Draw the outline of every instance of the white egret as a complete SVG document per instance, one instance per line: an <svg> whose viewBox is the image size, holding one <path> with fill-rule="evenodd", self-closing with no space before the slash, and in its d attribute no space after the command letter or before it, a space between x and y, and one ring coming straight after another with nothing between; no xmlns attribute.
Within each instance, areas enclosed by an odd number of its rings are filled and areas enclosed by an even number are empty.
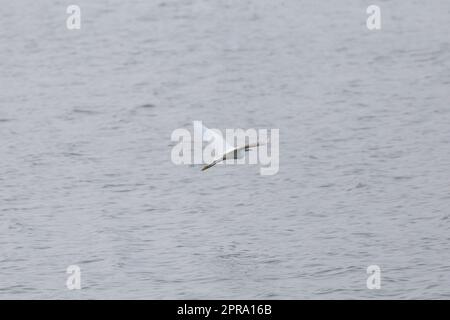
<svg viewBox="0 0 450 320"><path fill-rule="evenodd" d="M202 131L201 135L203 140L209 141L213 141L215 146L215 150L222 149L224 150L211 162L203 167L201 170L204 171L212 167L218 163L226 160L233 159L240 159L244 157L246 152L253 148L260 146L260 142L247 143L243 145L235 147L231 145L225 140L223 139L222 135L208 128L202 124Z"/></svg>

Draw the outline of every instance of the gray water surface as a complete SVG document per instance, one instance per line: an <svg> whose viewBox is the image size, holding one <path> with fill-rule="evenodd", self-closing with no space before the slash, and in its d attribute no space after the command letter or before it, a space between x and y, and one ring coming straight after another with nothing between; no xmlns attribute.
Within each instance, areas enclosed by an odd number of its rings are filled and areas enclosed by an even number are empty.
<svg viewBox="0 0 450 320"><path fill-rule="evenodd" d="M74 0L81 8L81 30L66 30L66 1L0 1L0 299L93 298L97 299L242 298L256 299L421 298L450 298L450 2L446 0L418 1L271 1L267 0L103 1ZM175 166L171 160L171 132L178 128L192 128L192 120L201 120L211 128L280 128L280 172L274 176L260 176L258 166L219 166L202 173L198 166ZM366 28L366 7L372 3L381 6L382 30L370 31ZM82 290L66 289L67 266L78 265L81 269ZM366 286L368 265L381 266L381 290L369 290Z"/></svg>

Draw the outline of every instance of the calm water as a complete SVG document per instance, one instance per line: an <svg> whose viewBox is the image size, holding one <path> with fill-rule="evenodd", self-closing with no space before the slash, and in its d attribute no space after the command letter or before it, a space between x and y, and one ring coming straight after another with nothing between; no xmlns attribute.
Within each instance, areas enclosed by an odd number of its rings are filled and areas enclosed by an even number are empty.
<svg viewBox="0 0 450 320"><path fill-rule="evenodd" d="M66 1L1 1L0 25L0 298L127 298L304 298L308 299L367 298L450 298L450 36L450 2L446 0L418 1L379 1L383 26L379 32L366 29L366 1L271 1L267 0L103 1L74 0L81 8L81 30L66 30ZM172 130L183 127L192 128L192 120L201 120L211 128L280 128L280 172L274 176L260 176L258 166L219 166L202 173L197 166L175 166L170 159ZM66 289L66 267L76 264L81 267L82 291ZM381 266L381 290L366 289L366 267L373 264Z"/></svg>

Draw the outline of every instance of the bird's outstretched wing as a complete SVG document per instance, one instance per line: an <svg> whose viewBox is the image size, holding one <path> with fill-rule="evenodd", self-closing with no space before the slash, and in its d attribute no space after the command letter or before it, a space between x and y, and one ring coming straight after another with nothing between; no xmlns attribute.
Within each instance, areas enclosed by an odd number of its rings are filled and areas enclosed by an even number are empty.
<svg viewBox="0 0 450 320"><path fill-rule="evenodd" d="M225 161L230 154L235 152L238 149L233 149L232 151L223 155L219 158L215 160L209 164L203 167L202 170L203 171L204 171L212 167L218 163L222 161Z"/></svg>
<svg viewBox="0 0 450 320"><path fill-rule="evenodd" d="M203 141L206 141L216 143L216 145L224 148L223 153L225 154L233 150L234 148L233 146L228 143L227 142L223 137L223 136L214 130L208 128L202 123L201 122L201 127L196 130L201 130L201 134L199 131L199 135L201 135ZM219 159L223 156L220 153L218 159ZM219 152L222 153L222 150Z"/></svg>
<svg viewBox="0 0 450 320"><path fill-rule="evenodd" d="M218 163L218 162L222 161L222 159L218 159L207 165L202 168L201 171L204 171L212 167Z"/></svg>

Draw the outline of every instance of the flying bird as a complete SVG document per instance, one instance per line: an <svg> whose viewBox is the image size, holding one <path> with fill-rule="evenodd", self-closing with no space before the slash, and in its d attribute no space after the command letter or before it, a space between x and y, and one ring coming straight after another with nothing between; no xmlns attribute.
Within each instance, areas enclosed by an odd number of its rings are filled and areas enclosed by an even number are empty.
<svg viewBox="0 0 450 320"><path fill-rule="evenodd" d="M250 150L251 148L255 148L261 145L260 141L252 143L247 143L243 145L235 147L231 145L224 140L222 136L213 130L209 129L202 124L202 139L209 141L213 140L217 145L224 146L224 152L217 157L210 163L204 166L201 170L204 171L210 168L223 161L231 159L240 159L244 157L246 152Z"/></svg>

